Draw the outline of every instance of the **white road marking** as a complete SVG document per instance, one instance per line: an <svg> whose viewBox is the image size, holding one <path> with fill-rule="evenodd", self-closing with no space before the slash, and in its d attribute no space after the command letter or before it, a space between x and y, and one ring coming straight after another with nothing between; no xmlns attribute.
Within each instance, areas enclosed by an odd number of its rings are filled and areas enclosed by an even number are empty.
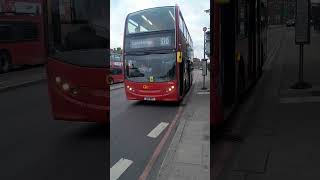
<svg viewBox="0 0 320 180"><path fill-rule="evenodd" d="M110 180L117 180L125 171L133 162L133 161L126 159L122 158L111 168L110 169Z"/></svg>
<svg viewBox="0 0 320 180"><path fill-rule="evenodd" d="M282 98L280 99L280 103L303 103L316 102L320 102L320 97L318 96L310 96L306 97L292 97Z"/></svg>
<svg viewBox="0 0 320 180"><path fill-rule="evenodd" d="M161 133L169 124L170 123L161 122L158 126L153 129L147 136L152 138L156 138L157 136L161 134Z"/></svg>
<svg viewBox="0 0 320 180"><path fill-rule="evenodd" d="M210 92L202 91L196 93L199 95L206 95L210 94Z"/></svg>

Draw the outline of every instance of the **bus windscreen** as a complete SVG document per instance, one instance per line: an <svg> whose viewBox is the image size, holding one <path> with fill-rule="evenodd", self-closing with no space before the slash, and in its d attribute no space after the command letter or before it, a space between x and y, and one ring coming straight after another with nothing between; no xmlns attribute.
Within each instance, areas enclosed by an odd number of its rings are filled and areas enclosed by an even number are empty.
<svg viewBox="0 0 320 180"><path fill-rule="evenodd" d="M59 1L55 4L56 8L54 8L52 24L54 44L51 48L51 56L57 60L70 64L86 67L105 67L109 66L108 59L109 61L108 53L108 35L106 25L108 23L107 18L107 2L103 0L98 0L94 1L88 0L80 0L78 1L72 1L71 5L64 6L64 12L59 7ZM70 11L72 13L65 13L66 10Z"/></svg>
<svg viewBox="0 0 320 180"><path fill-rule="evenodd" d="M174 7L156 7L158 8L154 8L140 11L129 14L127 20L126 30L126 34L134 34L146 32L150 32L168 30L174 30L175 28L175 14Z"/></svg>
<svg viewBox="0 0 320 180"><path fill-rule="evenodd" d="M130 55L126 56L125 60L126 66L126 71L127 69L126 75L127 79L134 82L166 82L174 80L176 76L175 77L176 73L175 53L170 53L166 54L158 54L136 55Z"/></svg>

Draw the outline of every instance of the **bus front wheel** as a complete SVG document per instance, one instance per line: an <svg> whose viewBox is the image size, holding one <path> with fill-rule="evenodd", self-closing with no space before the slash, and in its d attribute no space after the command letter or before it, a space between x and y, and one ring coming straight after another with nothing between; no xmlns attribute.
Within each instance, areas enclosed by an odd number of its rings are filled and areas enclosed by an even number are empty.
<svg viewBox="0 0 320 180"><path fill-rule="evenodd" d="M10 57L8 53L4 51L1 51L0 54L0 73L5 73L9 71L10 69L10 63L11 65Z"/></svg>

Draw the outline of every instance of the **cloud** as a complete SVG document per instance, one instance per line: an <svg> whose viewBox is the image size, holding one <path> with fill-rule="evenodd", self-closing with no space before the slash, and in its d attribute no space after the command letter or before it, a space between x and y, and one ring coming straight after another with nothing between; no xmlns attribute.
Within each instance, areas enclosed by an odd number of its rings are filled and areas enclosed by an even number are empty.
<svg viewBox="0 0 320 180"><path fill-rule="evenodd" d="M203 11L210 8L210 0L161 0L141 0L137 1L131 0L111 0L111 10L110 14L111 18L110 23L110 42L111 48L122 47L123 41L124 25L126 16L130 13L136 11L148 8L162 6L173 6L176 4L178 4L181 10L182 14L184 18L191 37L193 41L194 49L194 56L202 59L203 53L203 33L202 29L204 26L209 27L210 25L210 16Z"/></svg>

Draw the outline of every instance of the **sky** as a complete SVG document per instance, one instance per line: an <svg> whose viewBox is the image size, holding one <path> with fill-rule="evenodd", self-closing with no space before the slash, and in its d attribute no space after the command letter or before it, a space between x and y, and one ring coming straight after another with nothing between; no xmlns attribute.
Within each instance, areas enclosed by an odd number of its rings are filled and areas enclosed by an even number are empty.
<svg viewBox="0 0 320 180"><path fill-rule="evenodd" d="M122 49L123 43L123 35L125 19L129 13L148 8L156 7L161 6L174 6L176 3L179 6L183 16L191 37L193 41L194 51L194 57L203 58L203 27L210 27L210 15L203 11L210 8L210 0L141 0L137 1L133 0L111 0L110 4L111 8L110 17L111 15L110 26L110 44L111 48L121 47Z"/></svg>

